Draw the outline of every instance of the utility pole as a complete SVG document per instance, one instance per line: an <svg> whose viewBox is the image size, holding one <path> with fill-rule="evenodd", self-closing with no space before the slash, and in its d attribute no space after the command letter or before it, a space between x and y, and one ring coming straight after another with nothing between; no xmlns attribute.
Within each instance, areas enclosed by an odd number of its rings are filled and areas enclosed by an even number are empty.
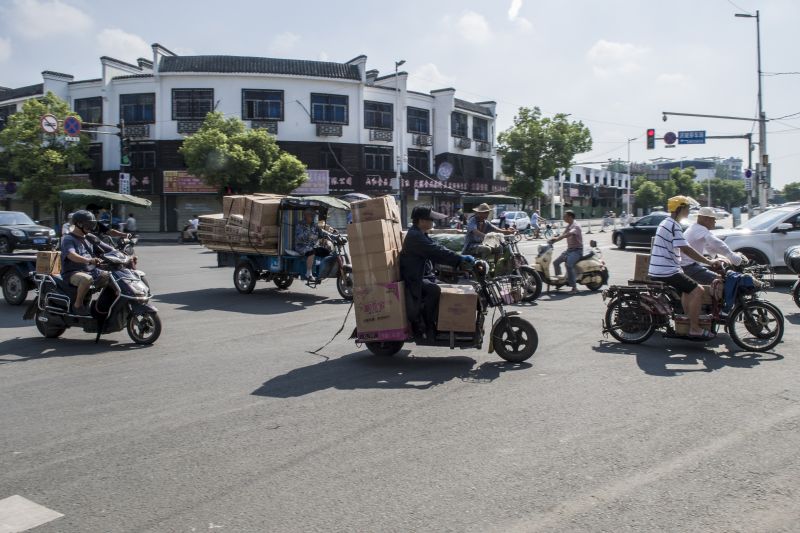
<svg viewBox="0 0 800 533"><path fill-rule="evenodd" d="M627 193L626 212L627 216L631 217L631 191L632 169L632 165L630 152L630 148L631 142L636 140L639 138L628 138L627 141L628 177L627 178Z"/></svg>
<svg viewBox="0 0 800 533"><path fill-rule="evenodd" d="M395 106L395 122L397 139L395 145L397 147L396 162L396 179L397 185L395 193L400 205L401 219L401 227L405 227L406 221L406 210L405 199L403 196L402 177L401 173L403 160L402 145L403 132L402 129L402 120L400 112L399 68L405 63L405 60L395 61L395 91L396 95Z"/></svg>

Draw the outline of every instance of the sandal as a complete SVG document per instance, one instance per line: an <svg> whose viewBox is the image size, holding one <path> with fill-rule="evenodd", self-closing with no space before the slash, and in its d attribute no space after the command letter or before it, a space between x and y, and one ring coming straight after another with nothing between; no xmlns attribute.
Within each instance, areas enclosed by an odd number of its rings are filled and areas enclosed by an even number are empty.
<svg viewBox="0 0 800 533"><path fill-rule="evenodd" d="M707 329L703 329L702 334L700 335L691 335L687 338L694 341L699 341L704 342L715 338L717 333L712 332Z"/></svg>

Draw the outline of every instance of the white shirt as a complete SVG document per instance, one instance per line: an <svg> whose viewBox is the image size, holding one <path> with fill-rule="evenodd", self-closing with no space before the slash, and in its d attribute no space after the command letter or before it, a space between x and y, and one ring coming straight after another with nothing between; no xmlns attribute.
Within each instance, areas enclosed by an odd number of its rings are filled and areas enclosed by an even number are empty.
<svg viewBox="0 0 800 533"><path fill-rule="evenodd" d="M688 228L685 234L685 238L691 247L701 254L707 254L713 256L717 254L722 255L729 259L735 265L739 265L742 261L741 257L730 249L725 242L712 234L708 228L696 222ZM681 266L687 266L697 262L687 256L681 258Z"/></svg>
<svg viewBox="0 0 800 533"><path fill-rule="evenodd" d="M683 235L681 226L671 217L667 217L658 226L652 248L649 268L648 273L650 277L668 277L682 271L681 266L681 253L679 248L688 245Z"/></svg>
<svg viewBox="0 0 800 533"><path fill-rule="evenodd" d="M193 229L198 229L199 223L199 219L197 218L192 218L194 219L190 219L189 222Z"/></svg>

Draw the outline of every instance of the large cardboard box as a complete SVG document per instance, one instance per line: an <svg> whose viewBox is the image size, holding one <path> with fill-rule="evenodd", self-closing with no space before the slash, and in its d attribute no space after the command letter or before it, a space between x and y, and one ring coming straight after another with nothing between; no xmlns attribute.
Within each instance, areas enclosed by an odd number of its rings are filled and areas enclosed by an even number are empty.
<svg viewBox="0 0 800 533"><path fill-rule="evenodd" d="M395 250L368 254L355 255L351 256L354 282L357 286L366 285L371 285L395 282L400 280L399 267L399 253Z"/></svg>
<svg viewBox="0 0 800 533"><path fill-rule="evenodd" d="M633 279L637 281L646 281L647 279L650 259L650 254L637 254L635 261L635 268L634 275Z"/></svg>
<svg viewBox="0 0 800 533"><path fill-rule="evenodd" d="M232 215L242 215L244 210L244 202L246 197L243 195L231 195L223 197L223 214L224 218L228 218Z"/></svg>
<svg viewBox="0 0 800 533"><path fill-rule="evenodd" d="M410 331L407 319L405 301L405 289L403 281L390 283L354 287L354 304L357 328L359 338L363 340L386 341L407 339Z"/></svg>
<svg viewBox="0 0 800 533"><path fill-rule="evenodd" d="M58 275L61 271L61 267L60 252L54 251L37 251L36 266L36 273L41 274Z"/></svg>
<svg viewBox="0 0 800 533"><path fill-rule="evenodd" d="M478 296L471 285L448 285L440 284L441 292L439 306L437 330L442 331L467 332L475 332L476 324L478 304Z"/></svg>
<svg viewBox="0 0 800 533"><path fill-rule="evenodd" d="M400 223L400 212L393 196L383 196L381 197L351 203L351 210L353 222L366 222L380 220L390 220Z"/></svg>
<svg viewBox="0 0 800 533"><path fill-rule="evenodd" d="M399 224L386 220L378 220L372 221L349 224L348 231L350 248L352 256L389 251L398 249L399 235L400 231Z"/></svg>
<svg viewBox="0 0 800 533"><path fill-rule="evenodd" d="M280 203L280 197L253 196L246 199L244 203L244 215L250 228L255 229L260 227L277 226Z"/></svg>

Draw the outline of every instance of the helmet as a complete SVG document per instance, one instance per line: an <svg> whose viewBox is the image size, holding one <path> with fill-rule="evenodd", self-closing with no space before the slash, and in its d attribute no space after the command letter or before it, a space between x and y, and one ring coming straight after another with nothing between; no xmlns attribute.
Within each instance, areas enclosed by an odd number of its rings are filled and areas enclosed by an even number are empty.
<svg viewBox="0 0 800 533"><path fill-rule="evenodd" d="M414 207L411 215L412 221L425 220L441 220L447 218L446 215L437 212L432 210L431 206L427 205L422 205Z"/></svg>
<svg viewBox="0 0 800 533"><path fill-rule="evenodd" d="M97 223L94 215L90 211L84 210L80 210L73 213L72 218L72 224L86 233L93 231L95 228Z"/></svg>
<svg viewBox="0 0 800 533"><path fill-rule="evenodd" d="M675 196L668 199L668 205L667 205L669 213L673 213L683 206L689 206L691 202L689 198L685 196Z"/></svg>

